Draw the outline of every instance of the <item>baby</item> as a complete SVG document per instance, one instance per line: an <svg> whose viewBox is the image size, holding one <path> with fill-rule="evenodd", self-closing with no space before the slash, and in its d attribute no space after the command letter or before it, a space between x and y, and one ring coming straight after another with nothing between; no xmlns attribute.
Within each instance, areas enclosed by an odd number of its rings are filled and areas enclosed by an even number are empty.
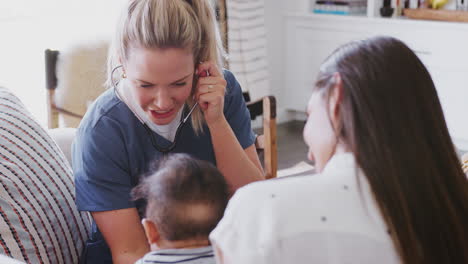
<svg viewBox="0 0 468 264"><path fill-rule="evenodd" d="M134 199L143 199L147 200L146 215L142 222L151 251L135 263L215 263L214 255L208 239L209 234L216 226L223 215L229 196L227 184L223 176L214 166L207 162L194 159L185 154L173 154L159 163L158 169L149 174L132 192Z"/></svg>

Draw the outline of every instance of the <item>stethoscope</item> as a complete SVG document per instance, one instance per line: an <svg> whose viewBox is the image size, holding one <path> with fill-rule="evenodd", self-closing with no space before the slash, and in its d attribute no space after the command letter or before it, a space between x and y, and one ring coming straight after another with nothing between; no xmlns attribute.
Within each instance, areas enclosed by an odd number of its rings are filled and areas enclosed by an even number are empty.
<svg viewBox="0 0 468 264"><path fill-rule="evenodd" d="M182 117L175 134L174 140L171 144L166 147L159 146L156 141L153 135L153 132L148 126L129 105L127 105L131 111L142 124L145 129L149 135L152 144L155 149L161 153L166 154L172 151L175 147L181 132L188 119L189 119L192 113L198 105L197 101L192 107L189 112L185 117ZM114 83L112 76L116 70L123 67L121 64L112 70L111 75L111 82L114 90L114 94L123 102L125 102L120 95L117 86L119 82Z"/></svg>

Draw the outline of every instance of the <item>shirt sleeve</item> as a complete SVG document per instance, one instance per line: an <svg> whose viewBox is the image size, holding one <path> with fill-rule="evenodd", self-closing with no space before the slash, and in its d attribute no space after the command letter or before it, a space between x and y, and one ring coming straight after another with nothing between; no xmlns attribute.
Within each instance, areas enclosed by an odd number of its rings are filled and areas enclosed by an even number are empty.
<svg viewBox="0 0 468 264"><path fill-rule="evenodd" d="M254 144L256 136L251 127L251 121L250 114L248 110L242 94L242 90L239 83L234 76L230 71L225 70L224 75L227 82L227 89L225 99L225 107L224 112L227 120L234 132L239 142L243 149L244 149Z"/></svg>
<svg viewBox="0 0 468 264"><path fill-rule="evenodd" d="M77 208L81 211L104 211L122 209L135 207L135 203L131 199L130 193L133 186L130 172L128 164L128 156L124 141L124 131L116 121L104 116L93 126L84 126L79 128L72 148L73 169L75 177L76 199Z"/></svg>
<svg viewBox="0 0 468 264"><path fill-rule="evenodd" d="M222 257L226 263L261 264L267 264L275 263L272 259L271 242L275 239L272 221L273 213L270 206L265 203L266 199L263 198L264 194L254 195L259 192L255 188L256 184L251 184L238 190L229 202L223 218L214 230L210 233L210 240L213 246L218 249L222 252ZM218 254L218 250L214 250Z"/></svg>

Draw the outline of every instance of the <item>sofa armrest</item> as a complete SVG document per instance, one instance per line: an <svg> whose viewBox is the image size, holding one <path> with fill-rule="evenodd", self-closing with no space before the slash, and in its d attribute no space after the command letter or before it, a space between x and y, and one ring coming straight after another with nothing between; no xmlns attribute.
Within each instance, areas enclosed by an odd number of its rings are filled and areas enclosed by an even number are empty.
<svg viewBox="0 0 468 264"><path fill-rule="evenodd" d="M68 161L71 167L72 163L71 158L71 148L76 132L76 128L55 128L53 129L49 129L48 132L49 134L59 147L64 154Z"/></svg>

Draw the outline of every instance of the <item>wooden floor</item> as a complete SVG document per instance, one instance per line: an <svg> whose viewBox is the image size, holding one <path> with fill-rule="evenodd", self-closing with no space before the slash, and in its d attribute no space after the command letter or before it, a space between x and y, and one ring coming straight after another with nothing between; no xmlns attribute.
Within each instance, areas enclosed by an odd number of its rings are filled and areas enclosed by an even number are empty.
<svg viewBox="0 0 468 264"><path fill-rule="evenodd" d="M293 166L302 161L307 161L307 153L308 149L303 139L302 133L304 126L304 122L300 121L293 121L284 123L277 126L278 167L278 170L284 169Z"/></svg>
<svg viewBox="0 0 468 264"><path fill-rule="evenodd" d="M277 125L277 140L278 162L278 170L289 168L303 161L307 162L307 147L304 142L302 132L304 126L304 122L300 121L289 121L291 122L284 123ZM256 133L261 134L261 129L254 129Z"/></svg>

